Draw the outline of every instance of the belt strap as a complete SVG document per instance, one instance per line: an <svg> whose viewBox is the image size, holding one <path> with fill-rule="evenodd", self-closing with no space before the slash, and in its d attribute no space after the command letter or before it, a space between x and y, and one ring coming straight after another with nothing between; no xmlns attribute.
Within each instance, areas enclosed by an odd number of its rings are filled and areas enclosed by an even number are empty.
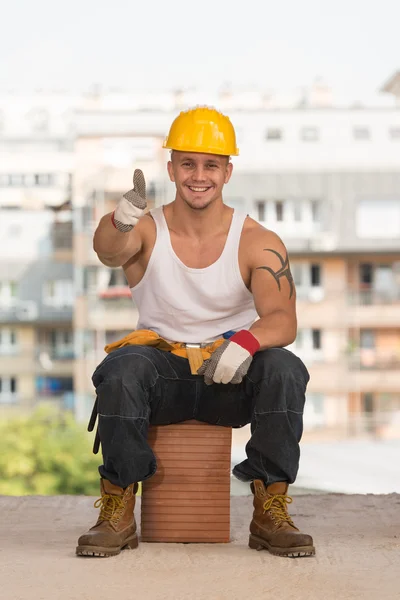
<svg viewBox="0 0 400 600"><path fill-rule="evenodd" d="M191 371L191 374L196 375L198 370L202 365L204 361L202 350L200 344L185 344L188 359Z"/></svg>

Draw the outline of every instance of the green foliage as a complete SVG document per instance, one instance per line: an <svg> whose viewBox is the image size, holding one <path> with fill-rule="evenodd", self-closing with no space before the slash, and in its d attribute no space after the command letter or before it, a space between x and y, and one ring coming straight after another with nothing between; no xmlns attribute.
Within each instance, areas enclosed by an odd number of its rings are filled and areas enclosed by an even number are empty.
<svg viewBox="0 0 400 600"><path fill-rule="evenodd" d="M69 494L99 495L99 479L98 466L101 462L101 452L97 455L92 455L93 433L89 434L83 425L77 424L72 414L58 410L52 407L40 407L32 415L14 417L10 419L0 419L0 495L29 495L33 494L46 495Z"/></svg>

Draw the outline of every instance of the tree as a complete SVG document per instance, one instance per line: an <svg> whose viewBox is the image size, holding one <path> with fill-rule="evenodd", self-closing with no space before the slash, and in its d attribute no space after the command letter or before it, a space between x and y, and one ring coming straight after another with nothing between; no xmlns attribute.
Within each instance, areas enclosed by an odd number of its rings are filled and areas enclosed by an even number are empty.
<svg viewBox="0 0 400 600"><path fill-rule="evenodd" d="M28 495L33 494L46 495L69 494L99 495L99 479L98 466L101 461L101 454L92 455L93 434L88 434L83 426L76 423L71 413L59 410L53 407L40 407L33 414L4 419L0 423L0 495Z"/></svg>

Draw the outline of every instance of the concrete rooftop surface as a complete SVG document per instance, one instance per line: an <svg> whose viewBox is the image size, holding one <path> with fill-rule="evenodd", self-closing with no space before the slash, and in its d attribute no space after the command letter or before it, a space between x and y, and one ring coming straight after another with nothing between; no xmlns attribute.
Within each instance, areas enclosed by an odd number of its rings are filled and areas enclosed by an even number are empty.
<svg viewBox="0 0 400 600"><path fill-rule="evenodd" d="M314 537L317 553L315 557L293 559L276 557L266 552L248 549L248 529L252 513L252 496L231 496L231 542L227 544L187 544L141 543L137 550L124 550L118 557L106 558L76 557L75 548L78 536L95 523L98 512L93 506L95 498L82 496L22 497L0 496L1 527L0 532L0 600L96 600L144 598L148 600L265 600L269 598L284 600L328 600L333 599L400 600L400 495L357 495L323 494L319 495L296 495L289 508L297 526ZM140 497L134 511L139 522Z"/></svg>

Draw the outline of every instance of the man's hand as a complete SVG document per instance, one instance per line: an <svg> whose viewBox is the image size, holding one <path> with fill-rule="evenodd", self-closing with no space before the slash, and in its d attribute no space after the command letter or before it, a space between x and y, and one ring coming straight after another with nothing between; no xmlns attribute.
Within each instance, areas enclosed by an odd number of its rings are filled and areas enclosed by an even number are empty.
<svg viewBox="0 0 400 600"><path fill-rule="evenodd" d="M125 233L131 231L133 227L137 224L138 220L142 216L147 205L146 198L146 186L143 172L139 169L135 169L133 177L133 189L124 194L112 215L112 221L115 227L120 231Z"/></svg>
<svg viewBox="0 0 400 600"><path fill-rule="evenodd" d="M203 364L197 371L198 375L204 375L204 380L207 385L211 385L214 383L230 383L237 384L241 382L248 371L254 355L260 347L258 340L247 330L241 330L233 335L230 339L224 342Z"/></svg>

